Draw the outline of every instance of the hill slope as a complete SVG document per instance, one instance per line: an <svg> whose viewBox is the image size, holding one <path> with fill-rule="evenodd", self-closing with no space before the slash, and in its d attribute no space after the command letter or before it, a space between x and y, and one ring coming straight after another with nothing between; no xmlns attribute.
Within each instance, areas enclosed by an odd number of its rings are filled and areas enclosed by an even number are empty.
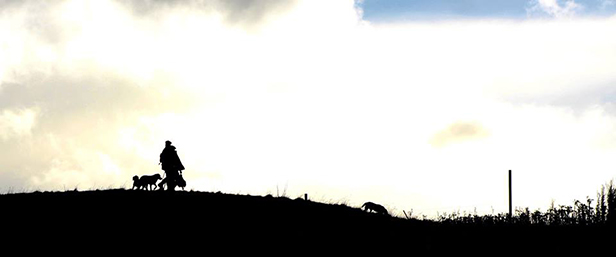
<svg viewBox="0 0 616 257"><path fill-rule="evenodd" d="M66 192L53 192L1 195L0 199L3 209L4 220L11 220L8 228L11 234L47 234L46 238L69 237L96 237L109 234L116 238L127 236L135 243L158 241L168 238L186 243L216 239L223 239L236 242L245 241L269 240L282 242L319 243L334 240L390 241L407 233L412 224L401 219L368 213L356 208L283 198L200 192L155 192L124 190L108 190L106 191Z"/></svg>
<svg viewBox="0 0 616 257"><path fill-rule="evenodd" d="M570 246L600 243L601 238L589 238L585 235L595 233L585 228L509 227L478 227L448 226L428 221L408 220L368 213L356 208L283 198L200 192L154 192L123 190L72 192L54 192L0 195L2 210L0 216L4 222L2 232L11 237L4 243L10 247L12 240L34 242L54 247L70 241L71 246L100 249L102 244L109 249L130 249L144 253L179 247L182 252L215 248L223 249L227 251L246 250L241 246L260 245L263 251L288 247L297 248L358 250L369 249L403 250L415 253L484 252L488 253L505 249L523 252L538 248L548 251L567 250Z"/></svg>

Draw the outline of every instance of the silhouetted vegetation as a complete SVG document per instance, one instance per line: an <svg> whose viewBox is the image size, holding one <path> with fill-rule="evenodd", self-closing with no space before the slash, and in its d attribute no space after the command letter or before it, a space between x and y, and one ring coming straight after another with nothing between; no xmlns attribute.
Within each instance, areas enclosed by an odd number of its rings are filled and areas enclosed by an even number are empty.
<svg viewBox="0 0 616 257"><path fill-rule="evenodd" d="M511 218L505 213L482 215L466 213L462 214L458 212L439 215L436 220L442 224L457 225L468 225L491 226L507 225L540 226L601 226L609 224L613 224L616 213L616 188L612 181L607 184L602 186L598 192L596 201L588 196L585 201L575 200L572 206L562 205L555 206L553 202L545 212L538 210L532 211L528 208L520 209L516 209L514 214Z"/></svg>

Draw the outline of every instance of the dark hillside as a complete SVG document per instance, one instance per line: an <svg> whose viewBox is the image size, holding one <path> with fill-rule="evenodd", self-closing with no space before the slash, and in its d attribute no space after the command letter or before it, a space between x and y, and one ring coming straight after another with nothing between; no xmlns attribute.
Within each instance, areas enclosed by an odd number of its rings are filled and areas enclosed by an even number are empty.
<svg viewBox="0 0 616 257"><path fill-rule="evenodd" d="M371 249L403 250L410 253L489 252L504 250L523 252L534 250L554 251L584 249L586 242L594 246L606 238L596 236L603 228L521 227L495 226L491 227L446 225L429 221L408 220L368 213L356 208L283 198L200 192L154 192L123 190L109 190L105 191L36 193L0 195L1 215L4 224L2 233L11 237L4 241L9 247L13 242L25 241L62 249L68 241L72 247L103 250L124 249L136 251L156 252L169 246L180 247L182 251L223 248L227 251L246 251L245 245L259 245L262 252L283 247L318 249L360 250ZM150 245L144 250L139 247Z"/></svg>
<svg viewBox="0 0 616 257"><path fill-rule="evenodd" d="M0 195L3 220L12 220L5 228L10 234L27 236L38 235L46 241L56 239L89 240L96 237L133 243L164 242L166 238L188 246L214 240L221 240L227 242L257 242L263 240L281 243L289 243L343 246L347 242L372 241L391 242L396 239L407 241L412 226L424 226L422 222L417 221L413 222L364 212L358 208L282 198L199 192L155 192L124 190L70 192L55 192Z"/></svg>

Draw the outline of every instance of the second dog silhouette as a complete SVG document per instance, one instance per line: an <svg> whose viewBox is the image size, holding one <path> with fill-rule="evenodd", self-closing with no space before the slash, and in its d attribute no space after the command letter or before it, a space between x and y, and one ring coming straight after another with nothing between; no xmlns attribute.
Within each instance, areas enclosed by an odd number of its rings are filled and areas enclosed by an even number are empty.
<svg viewBox="0 0 616 257"><path fill-rule="evenodd" d="M365 210L366 211L370 212L373 211L378 214L387 215L389 215L385 207L379 204L378 204L371 202L367 202L362 205L362 206Z"/></svg>

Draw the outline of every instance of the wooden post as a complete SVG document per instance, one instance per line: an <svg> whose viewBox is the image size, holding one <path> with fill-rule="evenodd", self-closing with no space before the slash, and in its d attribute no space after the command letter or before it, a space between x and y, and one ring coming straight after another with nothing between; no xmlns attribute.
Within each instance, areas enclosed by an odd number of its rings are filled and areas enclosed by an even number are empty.
<svg viewBox="0 0 616 257"><path fill-rule="evenodd" d="M308 195L309 194L305 193L305 200L308 201Z"/></svg>
<svg viewBox="0 0 616 257"><path fill-rule="evenodd" d="M512 172L510 169L508 173L509 183L509 218L511 222L512 214Z"/></svg>

